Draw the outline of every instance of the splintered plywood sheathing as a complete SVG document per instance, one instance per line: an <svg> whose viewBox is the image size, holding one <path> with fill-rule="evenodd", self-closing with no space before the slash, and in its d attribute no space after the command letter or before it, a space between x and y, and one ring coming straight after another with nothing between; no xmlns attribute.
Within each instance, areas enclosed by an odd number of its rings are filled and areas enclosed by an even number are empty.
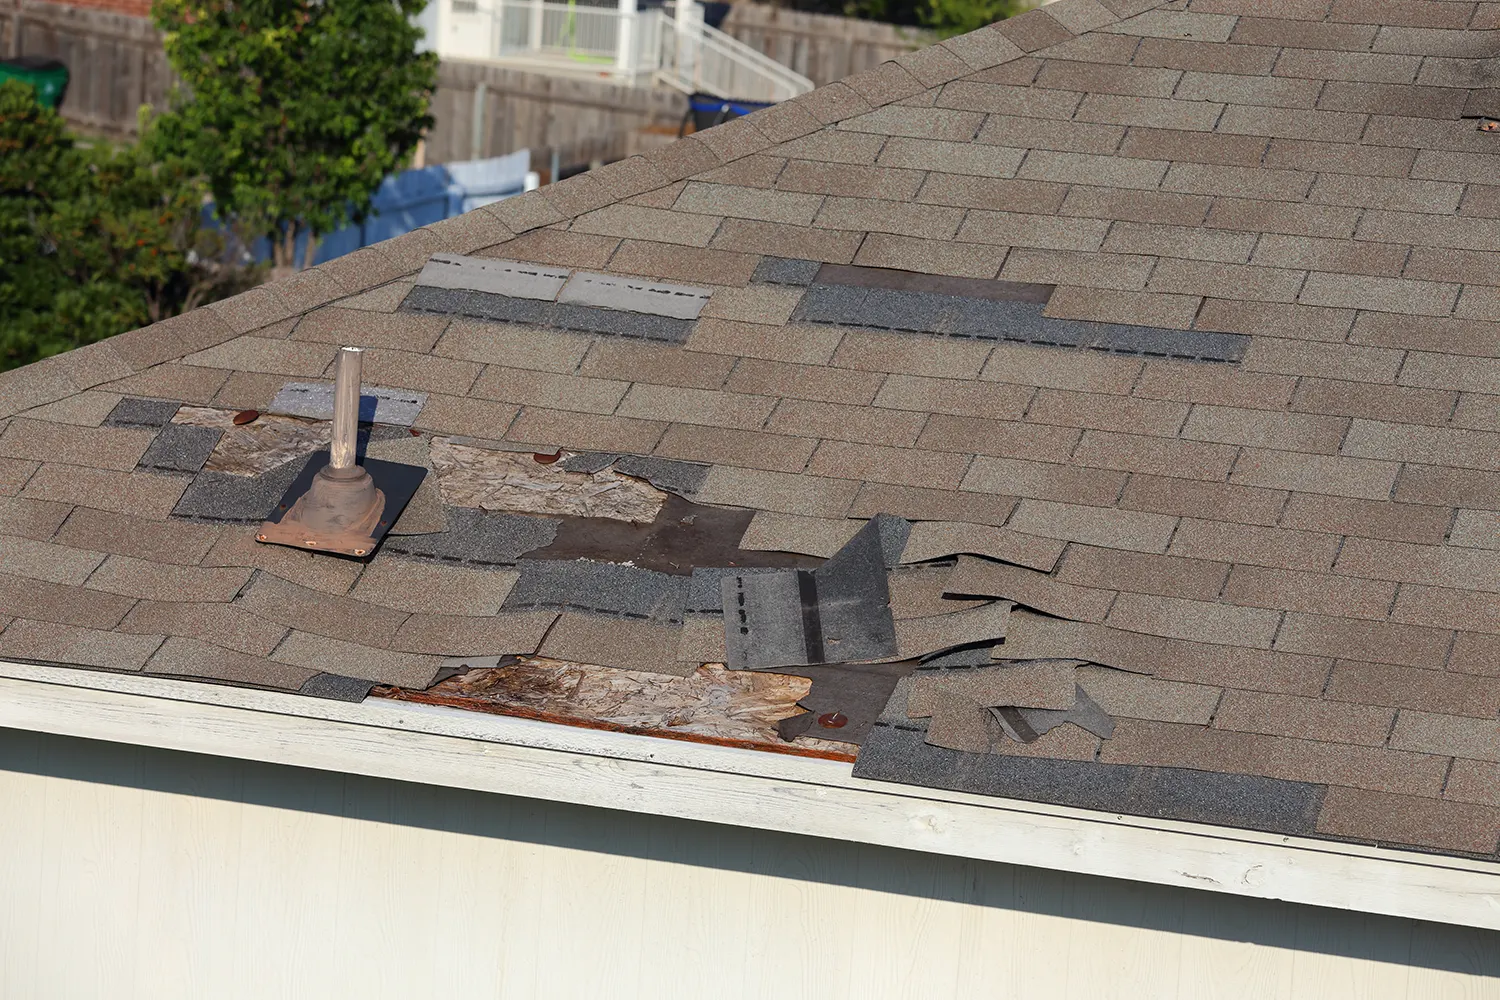
<svg viewBox="0 0 1500 1000"><path fill-rule="evenodd" d="M325 463L311 462L256 534L260 542L359 557L369 556L414 492L427 470L392 463L368 461L365 468L357 462L358 426L363 349L345 346L339 353L335 378L331 443Z"/></svg>

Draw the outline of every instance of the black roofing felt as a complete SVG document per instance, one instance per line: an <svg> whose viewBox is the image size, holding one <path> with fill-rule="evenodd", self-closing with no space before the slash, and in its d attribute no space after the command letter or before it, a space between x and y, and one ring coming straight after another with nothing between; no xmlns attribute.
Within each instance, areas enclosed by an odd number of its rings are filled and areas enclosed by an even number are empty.
<svg viewBox="0 0 1500 1000"><path fill-rule="evenodd" d="M864 741L852 773L857 777L1108 811L1301 835L1312 834L1326 786L1285 780L1176 768L1152 767L961 752L928 745L921 730L878 722Z"/></svg>

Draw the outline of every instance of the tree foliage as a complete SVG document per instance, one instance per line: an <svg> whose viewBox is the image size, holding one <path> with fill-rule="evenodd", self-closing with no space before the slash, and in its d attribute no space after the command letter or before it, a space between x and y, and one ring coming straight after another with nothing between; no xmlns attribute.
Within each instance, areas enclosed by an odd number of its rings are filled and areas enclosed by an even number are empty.
<svg viewBox="0 0 1500 1000"><path fill-rule="evenodd" d="M142 146L82 146L69 134L56 112L39 104L31 86L12 80L0 85L0 369L16 367L180 312L254 282L254 277L224 260L230 245L225 233L202 225L204 190L193 169L179 160L156 162Z"/></svg>
<svg viewBox="0 0 1500 1000"><path fill-rule="evenodd" d="M427 0L157 0L152 11L171 63L185 85L157 124L158 149L197 164L206 177L220 213L241 220L252 232L272 238L277 268L290 268L297 237L304 231L312 238L363 218L383 177L406 164L424 130L433 124L427 107L436 79L436 54L415 52L422 31L412 22ZM303 263L310 261L315 239L308 239Z"/></svg>

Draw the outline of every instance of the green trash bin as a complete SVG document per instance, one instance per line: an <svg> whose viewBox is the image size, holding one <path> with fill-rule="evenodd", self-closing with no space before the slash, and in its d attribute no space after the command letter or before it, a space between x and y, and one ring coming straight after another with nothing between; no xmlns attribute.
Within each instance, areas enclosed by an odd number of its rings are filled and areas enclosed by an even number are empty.
<svg viewBox="0 0 1500 1000"><path fill-rule="evenodd" d="M13 78L31 84L36 91L40 103L55 110L62 101L69 81L68 68L61 61L48 57L24 56L13 59L0 61L0 82Z"/></svg>

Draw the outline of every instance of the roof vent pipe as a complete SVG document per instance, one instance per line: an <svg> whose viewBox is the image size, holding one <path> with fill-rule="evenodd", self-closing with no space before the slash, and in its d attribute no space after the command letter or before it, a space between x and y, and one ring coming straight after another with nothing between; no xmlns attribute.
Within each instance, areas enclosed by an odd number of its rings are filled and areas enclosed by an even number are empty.
<svg viewBox="0 0 1500 1000"><path fill-rule="evenodd" d="M356 462L363 348L343 346L337 358L330 451L327 463L317 470L305 492L289 504L283 499L280 521L266 520L257 535L258 541L362 557L371 553L382 532L386 498L369 473Z"/></svg>

